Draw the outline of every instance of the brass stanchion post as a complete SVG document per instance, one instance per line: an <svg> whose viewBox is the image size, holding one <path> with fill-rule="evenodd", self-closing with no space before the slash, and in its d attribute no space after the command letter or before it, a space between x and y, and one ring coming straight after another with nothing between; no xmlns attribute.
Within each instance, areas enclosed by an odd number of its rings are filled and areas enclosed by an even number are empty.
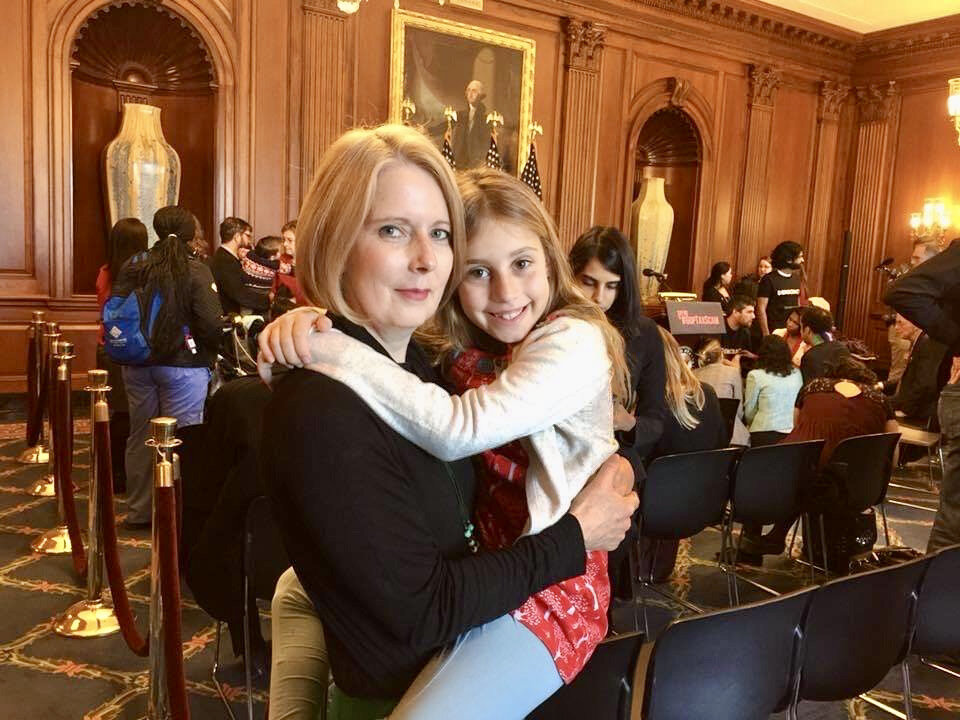
<svg viewBox="0 0 960 720"><path fill-rule="evenodd" d="M94 429L98 423L109 422L109 410L105 394L111 389L107 384L107 371L99 369L88 370L88 385L85 389L90 393L91 425L90 466L88 492L88 536L87 597L71 606L55 623L54 628L57 633L70 637L102 637L119 631L120 627L111 599L103 590L103 575L104 561L103 540L99 475L98 454L102 452L110 453L109 447L105 451L96 444Z"/></svg>
<svg viewBox="0 0 960 720"><path fill-rule="evenodd" d="M48 457L48 472L28 489L28 494L38 497L52 497L56 494L55 481L55 444L53 436L53 426L55 415L55 401L56 363L54 359L55 347L60 337L59 323L53 322L46 322L42 336L41 351L41 379L46 385L46 407L47 423L46 436L49 440Z"/></svg>
<svg viewBox="0 0 960 720"><path fill-rule="evenodd" d="M73 482L68 478L59 477L57 467L58 461L63 461L60 455L64 453L72 454L72 442L67 442L66 434L74 432L70 421L69 392L66 396L67 407L60 407L60 403L52 400L50 406L51 446L51 456L53 460L51 478L54 484L57 501L57 517L58 525L42 534L31 543L31 549L35 552L49 554L66 554L72 552L72 545L69 535L64 504L63 489L58 486L60 481L66 480ZM52 339L50 347L49 365L53 381L49 384L50 398L56 398L56 382L70 381L70 361L74 358L73 343ZM54 441L53 427L60 427L64 433ZM68 457L65 462L72 462L72 457Z"/></svg>
<svg viewBox="0 0 960 720"><path fill-rule="evenodd" d="M149 688L147 714L148 720L166 720L171 717L166 677L166 662L163 632L163 600L161 588L159 548L161 544L160 537L162 530L158 517L157 488L174 487L174 470L171 449L181 443L175 436L177 423L175 418L159 417L151 419L151 436L146 445L155 448L154 481L152 519L151 563L151 589L149 631Z"/></svg>
<svg viewBox="0 0 960 720"><path fill-rule="evenodd" d="M43 428L43 411L39 406L41 402L42 372L42 351L45 311L33 311L31 321L27 329L28 344L27 363L28 394L26 440L27 446L18 457L18 461L25 464L41 464L49 461L49 453L44 445Z"/></svg>

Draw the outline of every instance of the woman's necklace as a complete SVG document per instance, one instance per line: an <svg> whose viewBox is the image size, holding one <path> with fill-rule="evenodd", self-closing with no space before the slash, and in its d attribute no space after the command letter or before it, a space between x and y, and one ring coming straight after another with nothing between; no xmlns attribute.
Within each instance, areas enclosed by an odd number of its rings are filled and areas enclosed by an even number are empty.
<svg viewBox="0 0 960 720"><path fill-rule="evenodd" d="M443 466L452 485L456 496L464 530L463 534L471 553L476 554L479 549L479 545L474 535L475 528L469 518L459 484L457 482L449 463L444 462Z"/></svg>

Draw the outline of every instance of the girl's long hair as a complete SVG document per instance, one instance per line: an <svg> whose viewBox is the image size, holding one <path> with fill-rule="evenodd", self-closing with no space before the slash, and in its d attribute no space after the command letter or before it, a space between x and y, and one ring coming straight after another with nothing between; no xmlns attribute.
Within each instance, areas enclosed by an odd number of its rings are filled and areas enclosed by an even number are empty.
<svg viewBox="0 0 960 720"><path fill-rule="evenodd" d="M666 364L666 378L665 395L668 408L681 426L689 430L695 429L701 421L691 412L690 405L696 407L697 411L702 411L706 401L705 393L700 382L687 365L682 356L676 339L662 328L657 326L663 341Z"/></svg>
<svg viewBox="0 0 960 720"><path fill-rule="evenodd" d="M569 253L569 261L574 277L582 271L591 259L595 259L608 271L620 277L616 298L611 306L606 312L608 318L620 331L628 343L639 333L638 319L642 311L637 284L636 267L628 241L621 231L615 227L598 225L591 228L580 236Z"/></svg>
<svg viewBox="0 0 960 720"><path fill-rule="evenodd" d="M626 406L631 405L629 373L625 357L623 336L609 321L601 308L583 295L577 286L567 260L562 251L554 223L538 198L526 184L498 170L482 168L462 172L457 177L465 213L467 239L487 220L494 219L520 225L534 233L540 240L544 251L551 293L544 317L561 309L565 315L595 324L602 332L612 368L611 386L615 397ZM465 316L458 298L456 293L450 301L442 305L436 317L436 326L417 336L437 351L447 354L468 348L489 345L490 339Z"/></svg>
<svg viewBox="0 0 960 720"><path fill-rule="evenodd" d="M148 232L146 227L139 219L130 217L118 220L111 229L109 233L107 247L107 262L108 272L112 282L119 276L120 270L126 261L134 255L147 250L148 244Z"/></svg>
<svg viewBox="0 0 960 720"><path fill-rule="evenodd" d="M157 292L162 299L163 307L158 315L151 342L154 355L160 358L168 358L176 355L184 346L183 320L190 318L190 288L188 243L192 241L196 232L196 224L192 213L178 206L168 206L158 210L154 215L153 224L159 240L150 250L145 260L138 268L138 285L145 288L147 298L152 299Z"/></svg>

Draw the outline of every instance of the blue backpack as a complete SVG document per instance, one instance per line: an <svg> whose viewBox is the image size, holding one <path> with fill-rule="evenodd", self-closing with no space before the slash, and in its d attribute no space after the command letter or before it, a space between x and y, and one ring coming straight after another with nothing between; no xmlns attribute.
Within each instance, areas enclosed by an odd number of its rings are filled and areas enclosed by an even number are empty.
<svg viewBox="0 0 960 720"><path fill-rule="evenodd" d="M152 358L151 342L157 318L163 304L162 298L158 292L154 292L152 298L147 298L145 289L137 286L137 274L135 266L148 256L145 252L132 257L124 266L111 288L111 294L103 307L102 322L104 333L105 352L113 361L123 365L144 365Z"/></svg>

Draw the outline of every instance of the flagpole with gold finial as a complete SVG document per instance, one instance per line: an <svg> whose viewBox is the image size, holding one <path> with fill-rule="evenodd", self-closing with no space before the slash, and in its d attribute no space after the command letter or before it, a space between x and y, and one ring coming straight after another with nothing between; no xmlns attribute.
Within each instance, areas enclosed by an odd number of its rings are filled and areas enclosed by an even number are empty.
<svg viewBox="0 0 960 720"><path fill-rule="evenodd" d="M414 114L416 113L416 106L412 99L406 97L401 104L401 112L403 120L403 124L410 125Z"/></svg>

